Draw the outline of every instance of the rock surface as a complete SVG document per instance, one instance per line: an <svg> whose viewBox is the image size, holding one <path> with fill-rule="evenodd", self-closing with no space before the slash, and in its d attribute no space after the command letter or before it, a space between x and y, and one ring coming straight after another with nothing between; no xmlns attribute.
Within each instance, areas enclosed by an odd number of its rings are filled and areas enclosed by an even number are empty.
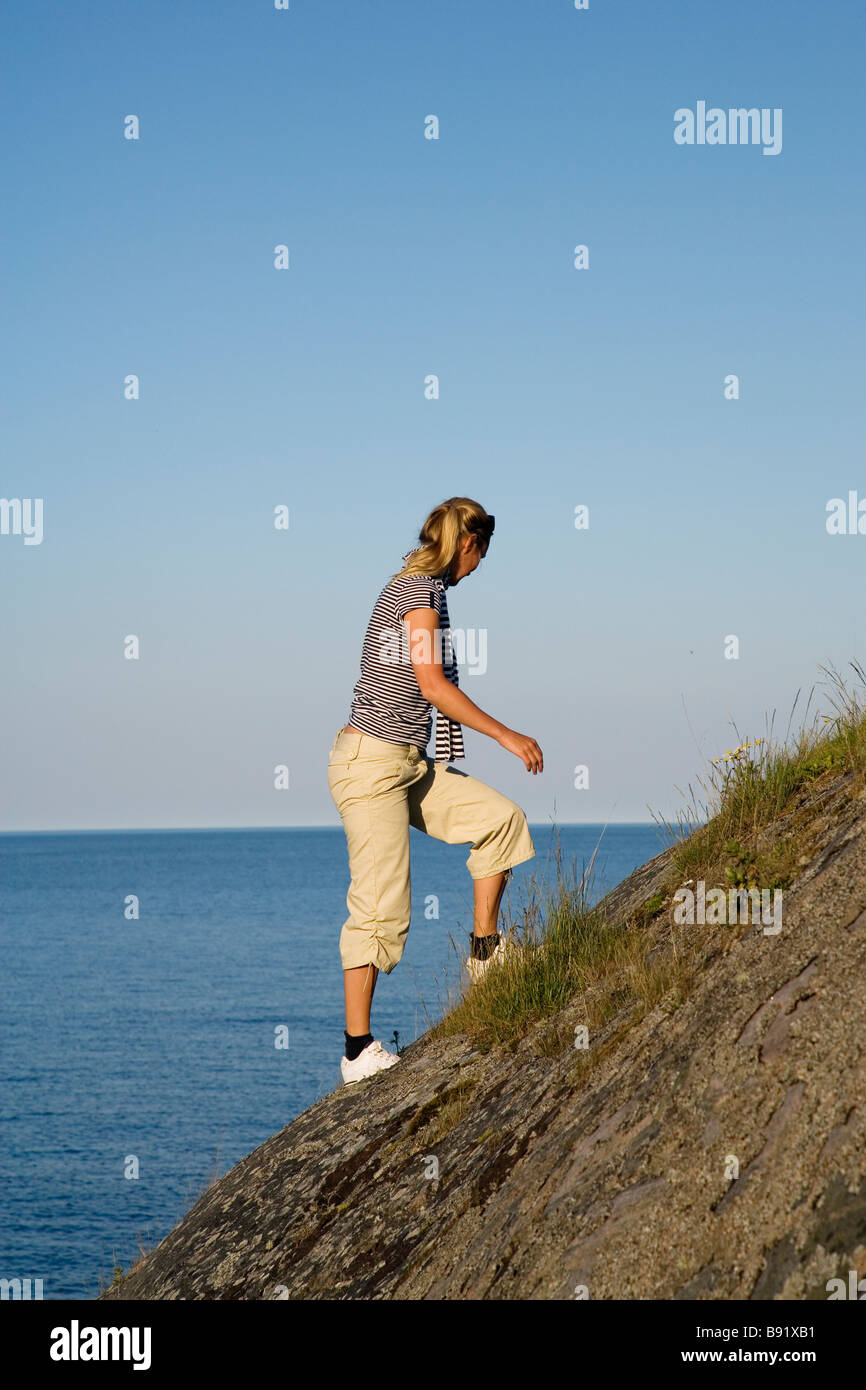
<svg viewBox="0 0 866 1390"><path fill-rule="evenodd" d="M464 1037L416 1040L389 1072L322 1098L213 1185L172 1232L102 1299L767 1299L827 1299L827 1280L866 1268L866 804L840 797L820 819L819 847L784 896L783 929L777 936L749 926L732 942L719 927L703 926L706 958L683 1002L664 1000L595 1060L570 1046L554 1057L539 1053L536 1028L513 1050L482 1051ZM670 869L666 852L638 870L604 901L610 919L622 918L658 891ZM580 1002L557 1019L569 1031Z"/></svg>

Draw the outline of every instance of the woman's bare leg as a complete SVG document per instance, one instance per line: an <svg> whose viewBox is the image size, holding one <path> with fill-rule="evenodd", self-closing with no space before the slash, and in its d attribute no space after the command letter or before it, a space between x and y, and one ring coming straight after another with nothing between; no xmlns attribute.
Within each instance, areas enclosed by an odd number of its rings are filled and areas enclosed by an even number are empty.
<svg viewBox="0 0 866 1390"><path fill-rule="evenodd" d="M370 1033L370 1008L378 974L378 968L370 964L350 969L344 970L344 987L346 1018L346 1031L353 1037L360 1037Z"/></svg>
<svg viewBox="0 0 866 1390"><path fill-rule="evenodd" d="M352 1036L363 1036L370 1032L370 1013L371 1003L378 975L378 968L371 964L343 971L346 1018L346 1031ZM474 880L474 934L481 937L496 933L501 900L508 877L508 871L503 871L487 878Z"/></svg>
<svg viewBox="0 0 866 1390"><path fill-rule="evenodd" d="M486 878L474 880L474 934L480 937L490 935L496 932L500 904L505 885L510 871L506 870Z"/></svg>

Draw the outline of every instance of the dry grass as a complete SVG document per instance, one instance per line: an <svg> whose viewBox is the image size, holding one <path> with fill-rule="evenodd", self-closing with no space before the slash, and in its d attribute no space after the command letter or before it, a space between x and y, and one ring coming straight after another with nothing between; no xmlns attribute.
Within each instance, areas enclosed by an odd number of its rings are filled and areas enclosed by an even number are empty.
<svg viewBox="0 0 866 1390"><path fill-rule="evenodd" d="M790 728L800 695L795 698L784 741L774 742L772 717L766 737L743 742L712 763L699 785L705 798L701 804L694 795L674 826L657 820L667 834L670 868L661 891L625 919L609 920L592 900L591 883L596 853L583 873L565 873L557 845L555 885L544 890L531 878L521 924L509 919L502 927L520 946L477 983L450 997L446 1014L430 1031L432 1037L463 1033L484 1048L515 1045L530 1033L536 1054L553 1055L575 1045L575 1028L585 1024L593 1041L603 1034L605 1050L650 1009L678 1007L710 953L705 934L673 925L668 909L675 889L692 879L703 879L708 887L786 888L813 851L820 821L819 809L861 795L866 784L866 714L862 703L832 668L822 668L829 677L829 714L817 713L790 738ZM728 950L743 933L732 926L723 941ZM584 1056L597 1061L601 1053L594 1043ZM866 684L861 666L851 663L860 684ZM803 713L808 718L814 689Z"/></svg>
<svg viewBox="0 0 866 1390"><path fill-rule="evenodd" d="M590 906L593 860L579 878L565 874L557 847L555 883L544 890L530 879L530 904L524 911L519 939L513 921L508 930L520 947L457 998L439 1023L430 1030L433 1036L466 1033L483 1047L513 1046L540 1022L558 1017L579 995L584 1006L578 1023L585 1023L594 1037L614 1016L627 1009L631 1017L641 1016L684 979L685 957L657 958L652 937L643 929L663 907L665 899L651 900L626 922L609 920L598 906ZM574 1042L574 1023L558 1024L536 1038L535 1049L557 1051Z"/></svg>
<svg viewBox="0 0 866 1390"><path fill-rule="evenodd" d="M711 762L707 776L698 782L699 795L689 786L688 806L674 828L660 821L672 840L672 858L681 882L693 877L728 887L784 888L794 879L800 860L811 851L810 828L823 785L836 784L841 774L849 774L845 797L857 796L866 782L866 719L861 698L847 688L841 675L832 668L822 668L827 678L823 698L832 713L816 712L807 720L816 689L811 690L801 726L793 735L789 733L801 692L794 699L784 740L774 741L775 710L768 722L766 737L744 740L734 725L738 745ZM866 683L862 666L851 663L859 684Z"/></svg>

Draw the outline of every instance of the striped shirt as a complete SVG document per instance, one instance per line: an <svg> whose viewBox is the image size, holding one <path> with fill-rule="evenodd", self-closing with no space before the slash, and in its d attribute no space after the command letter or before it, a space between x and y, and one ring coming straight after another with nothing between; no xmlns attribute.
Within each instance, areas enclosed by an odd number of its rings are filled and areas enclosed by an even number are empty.
<svg viewBox="0 0 866 1390"><path fill-rule="evenodd" d="M349 723L363 732L390 742L414 744L424 751L431 736L433 706L421 693L411 660L407 626L402 619L410 609L429 607L437 610L441 637L433 640L441 644L443 673L455 686L459 686L456 662L454 658L446 596L447 578L430 575L409 575L390 580L382 590L373 609L362 647L361 674L354 687ZM447 763L465 757L461 725L436 710L435 761Z"/></svg>

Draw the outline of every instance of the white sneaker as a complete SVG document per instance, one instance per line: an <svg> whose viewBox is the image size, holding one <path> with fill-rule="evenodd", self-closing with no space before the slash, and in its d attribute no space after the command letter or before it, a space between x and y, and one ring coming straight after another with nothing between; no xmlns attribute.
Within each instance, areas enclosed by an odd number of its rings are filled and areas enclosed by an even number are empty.
<svg viewBox="0 0 866 1390"><path fill-rule="evenodd" d="M379 1041L374 1040L365 1047L354 1060L350 1060L344 1055L341 1061L341 1070L344 1084L350 1084L359 1081L391 1067L401 1059L383 1047Z"/></svg>
<svg viewBox="0 0 866 1390"><path fill-rule="evenodd" d="M501 962L506 955L510 956L518 949L516 943L510 938L503 935L492 954L485 960L477 959L470 955L464 962L473 983L480 981L495 962Z"/></svg>

